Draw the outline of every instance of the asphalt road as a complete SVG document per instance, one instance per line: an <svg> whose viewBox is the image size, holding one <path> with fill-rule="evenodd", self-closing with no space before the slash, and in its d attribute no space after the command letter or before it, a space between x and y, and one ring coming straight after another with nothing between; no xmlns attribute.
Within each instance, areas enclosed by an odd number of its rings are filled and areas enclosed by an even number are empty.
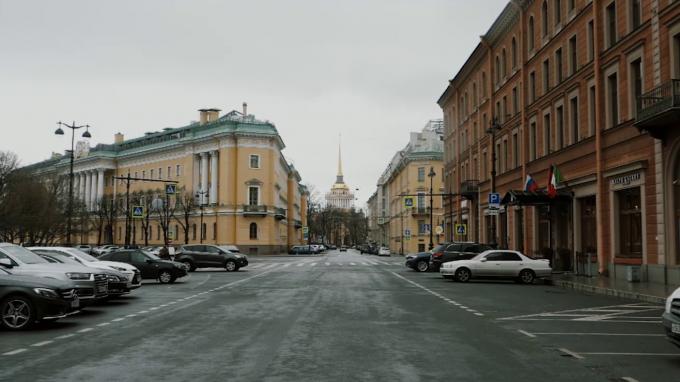
<svg viewBox="0 0 680 382"><path fill-rule="evenodd" d="M130 296L84 310L81 314L22 333L0 332L0 381L226 381L450 381L677 381L680 374L680 352L664 340L659 321L660 307L631 301L581 294L543 285L526 286L502 282L477 282L462 284L443 280L435 273L417 273L403 267L401 257L381 258L351 252L314 257L253 258L250 266L235 274L213 269L199 271L171 286L147 283Z"/></svg>

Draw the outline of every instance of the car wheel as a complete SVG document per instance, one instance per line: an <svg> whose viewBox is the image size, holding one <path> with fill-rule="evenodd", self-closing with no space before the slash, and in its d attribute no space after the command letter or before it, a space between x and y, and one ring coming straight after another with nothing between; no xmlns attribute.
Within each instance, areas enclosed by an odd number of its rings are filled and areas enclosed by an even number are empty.
<svg viewBox="0 0 680 382"><path fill-rule="evenodd" d="M13 296L4 300L0 305L1 324L8 329L13 330L21 330L29 328L35 322L35 311L31 302L28 298L20 296Z"/></svg>
<svg viewBox="0 0 680 382"><path fill-rule="evenodd" d="M417 264L417 270L420 272L426 272L429 268L429 263L421 260Z"/></svg>
<svg viewBox="0 0 680 382"><path fill-rule="evenodd" d="M523 269L519 274L519 280L524 284L531 284L533 283L535 279L535 275L533 271L529 269Z"/></svg>
<svg viewBox="0 0 680 382"><path fill-rule="evenodd" d="M469 281L471 277L471 273L469 269L465 268L459 268L455 273L455 280L459 281L460 282L467 282Z"/></svg>
<svg viewBox="0 0 680 382"><path fill-rule="evenodd" d="M187 260L183 260L182 263L186 265L189 272L192 272L196 270L196 267L191 261Z"/></svg>
<svg viewBox="0 0 680 382"><path fill-rule="evenodd" d="M159 282L164 284L166 283L170 283L174 281L173 279L174 277L170 271L168 270L164 270L160 272L158 278Z"/></svg>
<svg viewBox="0 0 680 382"><path fill-rule="evenodd" d="M225 268L227 272L233 272L238 270L238 268L236 264L233 260L228 260L225 265Z"/></svg>

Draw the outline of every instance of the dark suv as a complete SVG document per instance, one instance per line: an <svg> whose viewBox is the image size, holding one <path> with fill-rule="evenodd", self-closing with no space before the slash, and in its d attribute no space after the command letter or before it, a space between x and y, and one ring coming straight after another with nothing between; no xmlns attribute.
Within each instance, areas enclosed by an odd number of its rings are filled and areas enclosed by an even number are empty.
<svg viewBox="0 0 680 382"><path fill-rule="evenodd" d="M228 272L236 271L248 265L248 260L247 256L232 252L227 248L214 245L194 244L183 245L178 248L175 257L175 261L183 263L187 265L189 270L193 271L198 268L216 267L225 268Z"/></svg>
<svg viewBox="0 0 680 382"><path fill-rule="evenodd" d="M442 264L446 262L470 259L482 252L493 249L493 248L487 245L473 242L456 242L452 243L445 243L440 245L433 250L430 262L430 267L434 272L438 271Z"/></svg>

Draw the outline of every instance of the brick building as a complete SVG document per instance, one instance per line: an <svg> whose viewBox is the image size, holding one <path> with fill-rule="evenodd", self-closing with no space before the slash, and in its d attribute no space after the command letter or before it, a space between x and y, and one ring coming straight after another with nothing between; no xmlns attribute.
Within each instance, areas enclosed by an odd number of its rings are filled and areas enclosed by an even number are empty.
<svg viewBox="0 0 680 382"><path fill-rule="evenodd" d="M493 224L496 228L496 241L500 246L521 250L528 254L552 258L554 269L581 273L598 273L624 279L629 266L640 266L643 280L680 284L680 238L680 188L674 185L680 177L680 134L671 127L677 122L680 84L670 79L680 78L680 5L669 0L516 0L506 6L438 100L445 119L445 181L447 191L458 195L445 205L455 223L468 223L468 240L492 241ZM492 151L496 151L496 190L504 198L498 216L488 210L487 195L491 191ZM545 191L553 165L561 174L556 196L550 198ZM526 176L531 176L541 188L535 192L525 191ZM495 139L492 143L490 130L494 130Z"/></svg>

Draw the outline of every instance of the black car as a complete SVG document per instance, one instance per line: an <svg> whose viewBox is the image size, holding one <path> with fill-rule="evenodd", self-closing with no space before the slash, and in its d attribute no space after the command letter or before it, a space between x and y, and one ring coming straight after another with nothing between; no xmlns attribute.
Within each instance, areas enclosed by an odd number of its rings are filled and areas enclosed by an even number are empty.
<svg viewBox="0 0 680 382"><path fill-rule="evenodd" d="M441 244L434 249L431 257L430 266L433 271L438 271L442 264L449 261L468 260L482 252L493 249L489 245L471 242L455 242L453 243L447 243Z"/></svg>
<svg viewBox="0 0 680 382"><path fill-rule="evenodd" d="M160 259L159 257L145 251L138 249L126 249L124 250L118 250L103 255L99 257L100 260L115 261L127 263L132 265L139 269L141 273L142 279L156 279L161 283L174 283L176 279L188 275L188 270L183 263Z"/></svg>
<svg viewBox="0 0 680 382"><path fill-rule="evenodd" d="M198 268L216 267L223 268L230 272L239 270L239 269L248 265L248 260L247 256L232 252L227 248L214 245L193 244L191 245L183 245L177 248L174 258L176 262L180 262L186 265L189 271L193 271Z"/></svg>
<svg viewBox="0 0 680 382"><path fill-rule="evenodd" d="M288 253L291 254L295 255L300 254L314 254L315 252L311 246L309 245L297 245L299 246L295 246L291 247Z"/></svg>
<svg viewBox="0 0 680 382"><path fill-rule="evenodd" d="M22 330L30 327L37 322L44 320L56 320L76 312L79 307L79 300L73 284L68 282L47 278L14 275L0 267L0 326L10 330Z"/></svg>
<svg viewBox="0 0 680 382"><path fill-rule="evenodd" d="M427 272L430 268L430 264L431 252L422 252L414 255L408 255L406 258L405 266L420 272Z"/></svg>

